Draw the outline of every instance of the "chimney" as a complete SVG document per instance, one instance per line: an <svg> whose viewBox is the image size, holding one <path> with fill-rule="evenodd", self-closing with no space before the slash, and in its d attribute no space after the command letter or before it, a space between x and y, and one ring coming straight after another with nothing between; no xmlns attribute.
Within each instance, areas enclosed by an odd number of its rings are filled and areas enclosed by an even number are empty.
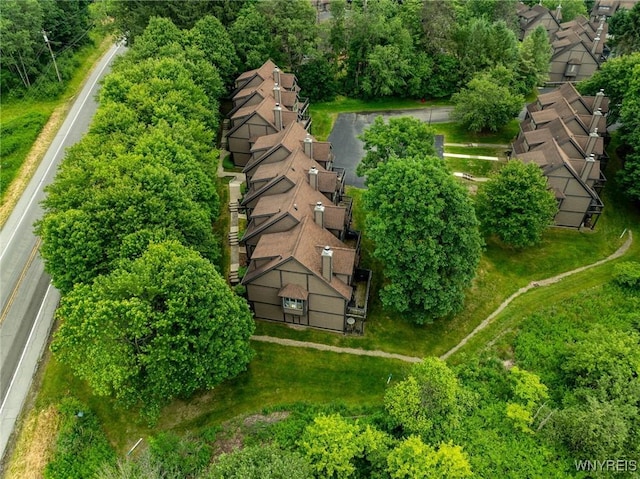
<svg viewBox="0 0 640 479"><path fill-rule="evenodd" d="M591 49L591 53L595 56L596 52L598 45L600 41L600 37L598 34L594 39L593 44Z"/></svg>
<svg viewBox="0 0 640 479"><path fill-rule="evenodd" d="M324 228L324 214L325 208L322 203L321 201L318 201L314 209L314 215L315 223L319 226Z"/></svg>
<svg viewBox="0 0 640 479"><path fill-rule="evenodd" d="M588 142L587 140L586 150L585 152L587 156L591 155L595 146L596 143L599 136L597 132L597 128L593 128L595 129L589 134Z"/></svg>
<svg viewBox="0 0 640 479"><path fill-rule="evenodd" d="M561 4L559 4L556 9L555 16L558 23L561 23L562 19L562 8Z"/></svg>
<svg viewBox="0 0 640 479"><path fill-rule="evenodd" d="M586 184L592 171L593 167L595 164L595 159L593 155L587 157L586 156L584 165L582 169L581 176L581 178Z"/></svg>
<svg viewBox="0 0 640 479"><path fill-rule="evenodd" d="M597 108L593 113L589 127L589 131L594 131L598 126L603 115L602 116L601 108Z"/></svg>
<svg viewBox="0 0 640 479"><path fill-rule="evenodd" d="M275 126L277 131L281 131L282 129L282 109L279 103L276 103L275 107L274 108L274 118Z"/></svg>
<svg viewBox="0 0 640 479"><path fill-rule="evenodd" d="M281 90L278 83L275 83L274 87L273 88L273 96L276 102L276 103L280 104L281 102Z"/></svg>
<svg viewBox="0 0 640 479"><path fill-rule="evenodd" d="M309 173L309 181L310 185L314 190L318 190L318 170L315 166L310 168Z"/></svg>
<svg viewBox="0 0 640 479"><path fill-rule="evenodd" d="M322 275L327 281L331 282L333 274L333 252L329 246L325 246L321 254L322 266Z"/></svg>
<svg viewBox="0 0 640 479"><path fill-rule="evenodd" d="M274 67L276 68L273 71L273 78L275 83L280 84L280 70L278 67Z"/></svg>
<svg viewBox="0 0 640 479"><path fill-rule="evenodd" d="M306 156L313 159L313 140L310 135L308 132L304 140L304 152Z"/></svg>
<svg viewBox="0 0 640 479"><path fill-rule="evenodd" d="M600 109L604 96L604 90L602 89L596 94L593 107L593 111Z"/></svg>

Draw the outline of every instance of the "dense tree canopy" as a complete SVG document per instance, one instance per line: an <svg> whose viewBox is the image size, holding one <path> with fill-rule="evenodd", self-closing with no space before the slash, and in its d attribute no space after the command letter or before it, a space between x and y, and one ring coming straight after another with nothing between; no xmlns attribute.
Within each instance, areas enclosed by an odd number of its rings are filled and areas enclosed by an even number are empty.
<svg viewBox="0 0 640 479"><path fill-rule="evenodd" d="M417 436L410 436L393 449L388 457L390 477L394 479L429 479L433 478L462 479L474 476L466 456L460 447L445 443L441 444L437 450L426 444Z"/></svg>
<svg viewBox="0 0 640 479"><path fill-rule="evenodd" d="M476 216L467 192L444 167L441 161L434 157L410 157L401 159L392 158L368 173L367 186L364 196L364 206L367 211L366 226L367 234L375 243L374 256L383 262L386 284L380 292L384 306L408 316L417 323L427 323L456 311L462 307L465 289L471 284L480 257L481 243Z"/></svg>
<svg viewBox="0 0 640 479"><path fill-rule="evenodd" d="M2 80L2 94L11 93L17 97L41 83L41 96L50 99L62 90L57 77L51 56L42 32L46 32L51 49L57 57L57 66L63 80L70 76L72 69L67 66L71 53L91 41L88 32L91 27L89 17L89 0L3 0L0 10L0 28L2 35L0 72Z"/></svg>
<svg viewBox="0 0 640 479"><path fill-rule="evenodd" d="M275 0L267 2L255 2L249 3L240 11L236 20L230 27L229 32L231 38L236 47L241 63L245 69L256 68L263 64L266 59L270 58L283 69L290 70L296 70L307 56L313 53L317 36L316 13L310 2L281 0Z"/></svg>
<svg viewBox="0 0 640 479"><path fill-rule="evenodd" d="M601 88L609 98L609 113L608 122L618 121L621 125L618 132L620 143L618 154L623 160L623 169L618 173L623 189L629 198L637 202L640 200L640 140L640 51L609 60L588 80L579 84L580 91L584 94L594 94Z"/></svg>
<svg viewBox="0 0 640 479"><path fill-rule="evenodd" d="M419 157L432 156L436 154L435 143L435 131L425 123L414 117L406 117L390 118L386 124L382 116L377 116L372 124L359 137L364 143L365 156L358 165L356 171L359 176L364 176L373 169L392 158Z"/></svg>
<svg viewBox="0 0 640 479"><path fill-rule="evenodd" d="M409 376L389 389L385 397L385 406L392 420L408 434L415 434L420 436L429 443L440 441L449 437L450 432L459 425L465 406L466 395L455 374L443 361L437 358L429 357L413 366Z"/></svg>
<svg viewBox="0 0 640 479"><path fill-rule="evenodd" d="M208 389L244 370L252 355L248 342L254 328L253 320L245 301L235 295L212 265L193 251L174 241L151 245L140 258L105 276L98 277L92 284L79 284L63 298L57 316L62 323L55 335L52 350L60 360L91 385L97 395L112 395L125 405L138 404L151 413L157 413L159 407L173 398L190 396L197 389Z"/></svg>
<svg viewBox="0 0 640 479"><path fill-rule="evenodd" d="M520 56L518 64L518 75L522 84L522 88L521 93L527 94L536 86L542 85L548 78L549 68L553 50L549 40L548 35L544 27L539 26L520 43Z"/></svg>
<svg viewBox="0 0 640 479"><path fill-rule="evenodd" d="M631 10L622 9L618 9L609 22L609 33L612 37L609 43L617 55L622 55L640 52L640 3L636 3Z"/></svg>
<svg viewBox="0 0 640 479"><path fill-rule="evenodd" d="M543 232L553 221L557 208L557 202L553 194L548 188L546 181L539 166L533 163L525 164L517 160L512 160L501 169L498 174L479 189L476 199L476 210L482 229L486 234L498 236L505 244L520 248L535 245L541 241Z"/></svg>
<svg viewBox="0 0 640 479"><path fill-rule="evenodd" d="M130 44L136 43L137 37L143 33L152 17L163 17L168 19L180 29L190 29L202 18L208 15L216 16L224 26L230 25L234 20L247 1L243 0L207 0L191 2L168 0L141 0L137 1L121 0L109 0L108 5L108 15L113 18L116 31Z"/></svg>
<svg viewBox="0 0 640 479"><path fill-rule="evenodd" d="M524 96L512 93L509 87L496 83L495 78L489 73L482 73L472 79L465 88L451 97L454 104L453 118L471 131L475 132L486 131L497 131L517 116L524 104Z"/></svg>

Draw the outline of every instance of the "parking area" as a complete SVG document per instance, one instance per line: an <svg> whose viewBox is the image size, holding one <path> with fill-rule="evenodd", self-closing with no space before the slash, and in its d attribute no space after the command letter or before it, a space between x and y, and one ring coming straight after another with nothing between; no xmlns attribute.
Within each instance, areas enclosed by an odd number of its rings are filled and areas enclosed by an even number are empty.
<svg viewBox="0 0 640 479"><path fill-rule="evenodd" d="M362 141L357 138L374 120L378 116L383 116L386 122L391 117L404 117L409 116L417 118L427 123L441 123L449 121L449 117L453 108L449 107L424 108L423 109L388 112L344 113L339 115L328 139L332 144L335 157L334 165L345 169L346 183L363 189L365 179L355 174L356 166L365 154Z"/></svg>

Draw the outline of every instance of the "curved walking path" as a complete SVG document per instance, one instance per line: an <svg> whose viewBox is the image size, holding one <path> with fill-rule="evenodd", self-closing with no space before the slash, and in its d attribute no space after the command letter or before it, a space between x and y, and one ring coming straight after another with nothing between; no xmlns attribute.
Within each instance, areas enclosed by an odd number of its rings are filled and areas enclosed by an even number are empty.
<svg viewBox="0 0 640 479"><path fill-rule="evenodd" d="M460 349L474 336L480 331L488 326L495 317L499 314L516 298L533 288L550 285L558 282L564 278L569 276L600 265L622 256L626 253L632 244L633 236L631 230L628 230L628 238L614 253L607 257L594 263L577 268L543 280L533 281L513 294L500 304L498 308L455 346L444 354L439 358L445 360Z"/></svg>
<svg viewBox="0 0 640 479"><path fill-rule="evenodd" d="M516 298L533 288L551 285L569 276L603 264L624 255L631 246L633 239L632 230L627 230L628 238L617 250L608 257L591 264L577 268L543 280L533 281L513 294L500 304L498 308L455 346L439 358L445 360L460 349L474 336L480 331L485 328ZM273 343L285 346L296 347L302 347L338 353L394 359L414 363L420 362L422 358L404 355L377 350L367 350L356 348L339 347L318 343L300 341L269 336L255 335L250 338L255 341Z"/></svg>
<svg viewBox="0 0 640 479"><path fill-rule="evenodd" d="M274 343L286 346L298 347L302 347L326 351L364 356L370 356L401 360L407 362L412 362L416 363L422 360L421 358L386 352L378 350L367 350L355 348L338 347L319 343L307 342L268 336L252 336L251 339L256 341Z"/></svg>

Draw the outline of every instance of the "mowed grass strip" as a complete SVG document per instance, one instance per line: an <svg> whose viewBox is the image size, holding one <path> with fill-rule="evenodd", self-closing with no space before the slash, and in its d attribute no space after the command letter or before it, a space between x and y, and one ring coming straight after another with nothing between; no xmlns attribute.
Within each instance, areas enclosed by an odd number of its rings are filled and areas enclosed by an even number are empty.
<svg viewBox="0 0 640 479"><path fill-rule="evenodd" d="M493 161L474 159L445 157L444 161L450 171L457 172L467 173L477 177L486 178L496 174L506 163L505 161Z"/></svg>
<svg viewBox="0 0 640 479"><path fill-rule="evenodd" d="M75 378L71 372L53 358L48 362L42 387L36 403L36 410L44 410L69 395L74 396L87 404L99 417L111 442L120 453L124 453L141 437L146 437L161 430L174 430L180 433L197 432L238 416L262 410L267 407L301 402L308 403L321 403L339 402L356 406L381 405L389 377L392 376L391 384L405 376L410 365L399 360L361 356L282 346L268 343L251 342L256 354L247 371L209 391L198 394L187 401L175 400L163 410L156 428L152 429L138 416L137 411L119 409L111 399L92 395L85 382Z"/></svg>

